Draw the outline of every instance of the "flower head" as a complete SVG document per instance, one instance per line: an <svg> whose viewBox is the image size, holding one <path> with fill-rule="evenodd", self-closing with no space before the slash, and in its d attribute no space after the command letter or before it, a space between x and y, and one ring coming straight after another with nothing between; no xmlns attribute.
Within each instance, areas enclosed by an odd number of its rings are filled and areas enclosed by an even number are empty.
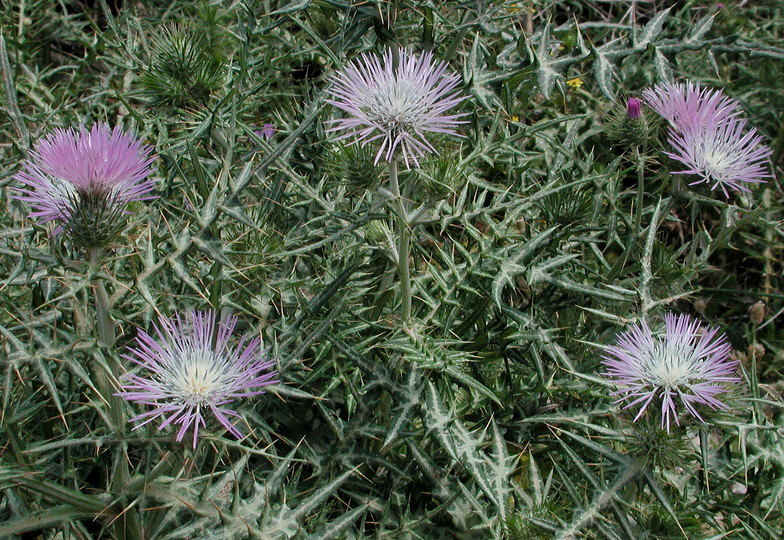
<svg viewBox="0 0 784 540"><path fill-rule="evenodd" d="M665 331L663 335L655 335L645 321L620 335L617 345L608 347L602 362L607 369L606 373L620 389L612 394L621 396L615 403L628 402L624 408L640 407L634 421L641 417L652 401L661 402L661 423L669 431L672 419L679 425L676 400L693 416L704 423L696 406L703 405L715 410L726 409L726 405L715 397L727 391L725 384L740 382L735 373L738 361L730 359L731 348L724 335L719 335L717 328L706 329L688 315L666 314L665 319Z"/></svg>
<svg viewBox="0 0 784 540"><path fill-rule="evenodd" d="M693 123L697 118L699 124L711 117L719 122L738 115L740 111L740 104L735 100L727 96L720 90L705 89L690 82L685 83L662 83L650 88L643 90L642 94L645 101L652 109L669 122L672 127L679 130L689 123Z"/></svg>
<svg viewBox="0 0 784 540"><path fill-rule="evenodd" d="M29 217L39 218L42 222L59 221L55 234L64 229L71 234L91 236L89 229L116 228L117 216L123 213L126 205L133 201L152 199L149 193L155 188L155 180L147 178L151 172L150 166L156 156L150 156L152 148L144 145L132 135L125 134L120 127L110 128L106 123L96 123L89 131L82 125L78 130L57 128L34 146L29 160L24 163L24 171L17 173L14 177L25 186L18 189L14 197L30 204L34 208Z"/></svg>
<svg viewBox="0 0 784 540"><path fill-rule="evenodd" d="M693 184L710 183L712 191L719 187L727 197L728 189L749 192L746 184L764 182L763 178L772 176L766 171L765 161L771 153L770 148L761 144L762 138L753 127L746 131L747 121L740 117L740 104L719 90L704 89L692 83L665 83L643 91L645 102L670 123L669 142L674 151L665 153L686 166L683 170L673 171L673 174L691 174L699 177Z"/></svg>
<svg viewBox="0 0 784 540"><path fill-rule="evenodd" d="M700 177L689 185L709 182L712 191L718 187L728 197L728 188L737 191L750 192L746 184L764 182L763 178L772 176L767 172L765 162L772 152L770 148L761 144L762 138L753 127L744 133L747 120L733 117L722 120L708 115L702 122L694 121L684 121L681 130L670 132L669 143L674 151L664 153L685 166L683 170L673 171L673 174L688 174Z"/></svg>
<svg viewBox="0 0 784 540"><path fill-rule="evenodd" d="M642 103L640 99L635 97L631 97L624 103L619 103L608 116L608 135L622 145L641 148L647 146L651 138L652 130L648 118L644 115L641 107Z"/></svg>
<svg viewBox="0 0 784 540"><path fill-rule="evenodd" d="M399 64L395 69L392 51L386 50L382 62L375 56L365 54L335 75L329 93L335 98L326 101L348 114L347 118L334 120L330 131L346 130L337 140L353 137L352 144L358 142L366 144L381 138L381 144L375 159L376 164L381 158L391 162L399 148L406 166L419 165L419 158L436 151L426 137L427 132L457 135L455 129L464 113L448 114L446 113L465 99L456 89L460 82L459 76L448 72L446 63L434 64L433 53L427 52L417 56L400 49Z"/></svg>
<svg viewBox="0 0 784 540"><path fill-rule="evenodd" d="M157 418L163 418L159 430L172 423L180 426L175 439L181 441L188 429L193 428L193 447L196 447L199 428L206 426L204 413L209 412L236 438L242 438L242 434L229 419L240 415L225 406L237 399L263 393L262 387L279 382L274 379L276 371L269 371L275 362L264 357L258 337L248 341L245 335L234 348L229 343L237 321L236 317L226 317L216 325L216 312L189 312L184 318L177 315L172 318L161 317L152 335L140 330L136 348L129 348L130 354L122 357L141 366L146 373L139 374L127 373L121 391L117 394L128 400L151 406L151 410L132 418L130 422L139 422L135 429Z"/></svg>

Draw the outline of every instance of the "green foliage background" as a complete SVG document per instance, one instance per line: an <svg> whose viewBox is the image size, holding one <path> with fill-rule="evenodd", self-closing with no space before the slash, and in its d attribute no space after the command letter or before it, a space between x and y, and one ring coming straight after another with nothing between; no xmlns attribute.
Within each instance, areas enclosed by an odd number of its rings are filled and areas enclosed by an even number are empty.
<svg viewBox="0 0 784 540"><path fill-rule="evenodd" d="M782 189L776 177L750 194L731 198L683 185L653 141L640 157L612 136L611 121L627 97L660 80L682 78L727 90L773 149L773 174L782 171L783 2L588 2L580 1L458 2L230 1L216 2L28 0L2 4L0 147L0 537L5 538L777 538L784 525L784 445L782 441ZM161 314L211 308L238 314L245 332L258 333L279 365L282 383L240 407L250 437L236 442L211 425L196 451L174 441L172 431L118 426L95 386L136 336ZM330 75L361 53L399 44L411 51L432 50L464 79L464 138L439 140L440 156L400 177L423 210L413 233L414 329L400 327L390 212L379 194L387 171L372 165L373 150L340 146L325 129L334 112L324 101ZM124 236L99 268L90 267L70 241L25 218L29 211L8 193L32 143L53 128L100 121L133 129L157 152L158 200L134 206ZM600 375L601 346L643 315L656 319L668 311L688 312L728 333L746 381L731 400L731 413L666 434L613 405L612 388ZM105 281L121 336L115 349L97 344L91 282L96 275ZM637 200L638 166L645 172L645 196ZM267 122L277 129L269 141L255 133Z"/></svg>

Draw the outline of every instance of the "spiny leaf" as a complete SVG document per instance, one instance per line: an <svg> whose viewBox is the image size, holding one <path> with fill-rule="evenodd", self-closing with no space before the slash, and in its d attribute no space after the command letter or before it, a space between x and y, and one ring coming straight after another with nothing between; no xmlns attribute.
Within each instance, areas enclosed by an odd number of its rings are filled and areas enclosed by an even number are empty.
<svg viewBox="0 0 784 540"><path fill-rule="evenodd" d="M532 238L526 242L515 252L511 255L502 263L498 274L494 279L492 287L492 296L495 303L498 307L504 306L501 296L503 289L506 285L514 285L513 278L527 270L523 265L533 254L542 245L549 241L558 228L551 227L538 233Z"/></svg>
<svg viewBox="0 0 784 540"><path fill-rule="evenodd" d="M322 526L318 532L307 536L307 540L330 540L344 537L343 535L354 523L361 515L367 511L368 504L361 504L352 510L347 512L340 517Z"/></svg>
<svg viewBox="0 0 784 540"><path fill-rule="evenodd" d="M649 44L655 41L658 37L662 30L663 25L672 8L670 7L654 15L646 25L640 32L635 34L634 44L634 48L641 51L645 50Z"/></svg>
<svg viewBox="0 0 784 540"><path fill-rule="evenodd" d="M507 495L509 488L509 479L512 473L511 460L505 453L501 454L502 462L498 463L484 454L480 447L483 443L484 436L477 436L465 428L456 416L453 408L445 409L437 390L432 383L427 383L425 422L428 428L436 437L455 463L465 468L482 491L499 510L504 515L506 511Z"/></svg>

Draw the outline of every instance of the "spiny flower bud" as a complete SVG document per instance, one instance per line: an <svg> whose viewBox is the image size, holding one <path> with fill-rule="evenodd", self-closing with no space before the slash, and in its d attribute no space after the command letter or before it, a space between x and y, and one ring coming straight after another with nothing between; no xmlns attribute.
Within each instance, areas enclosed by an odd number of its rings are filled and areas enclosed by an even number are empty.
<svg viewBox="0 0 784 540"><path fill-rule="evenodd" d="M628 99L625 108L621 106L616 106L609 123L609 135L622 144L629 146L644 146L651 134L651 130L647 119L643 113L642 108L642 101L638 98L633 97Z"/></svg>
<svg viewBox="0 0 784 540"><path fill-rule="evenodd" d="M418 188L413 197L417 200L424 203L429 203L447 198L463 187L467 179L465 172L461 170L455 159L445 157L434 161L426 166L422 169L418 178Z"/></svg>
<svg viewBox="0 0 784 540"><path fill-rule="evenodd" d="M372 244L382 249L383 251L391 253L390 247L395 245L392 233L388 225L382 221L378 220L375 220L368 223L360 229L364 232L366 240Z"/></svg>

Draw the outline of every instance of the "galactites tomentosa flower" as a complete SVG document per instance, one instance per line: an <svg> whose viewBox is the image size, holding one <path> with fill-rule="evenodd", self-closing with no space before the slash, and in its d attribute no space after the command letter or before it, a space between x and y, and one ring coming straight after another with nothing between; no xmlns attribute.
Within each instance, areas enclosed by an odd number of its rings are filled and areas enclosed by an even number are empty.
<svg viewBox="0 0 784 540"><path fill-rule="evenodd" d="M95 123L89 131L84 125L76 129L55 129L35 145L28 160L24 164L24 170L13 177L24 185L16 189L15 198L28 203L34 209L28 216L44 222L57 222L54 234L64 231L75 242L87 248L102 247L111 241L121 230L127 205L131 202L156 198L149 193L155 188L156 180L149 178L152 163L157 157L151 154L152 147L144 145L132 135L124 133L119 126L112 129L107 123Z"/></svg>
<svg viewBox="0 0 784 540"><path fill-rule="evenodd" d="M738 362L730 357L731 348L725 336L716 328L705 328L696 320L687 315L666 314L665 319L665 330L663 334L653 332L644 321L619 336L617 345L608 347L602 361L607 370L603 375L608 377L620 388L612 394L620 396L615 403L626 403L623 408L639 408L634 420L639 420L651 403L661 404L661 424L669 433L672 420L680 426L677 402L690 414L700 421L705 422L698 409L702 406L715 410L724 410L729 407L716 397L729 391L727 385L739 382L736 372Z"/></svg>
<svg viewBox="0 0 784 540"><path fill-rule="evenodd" d="M140 330L135 347L130 347L124 358L140 366L141 372L129 372L124 376L121 391L116 394L130 401L149 406L150 410L132 418L130 422L137 422L135 429L158 418L163 418L159 430L171 424L179 425L175 440L181 441L188 430L192 429L193 448L196 448L200 427L206 427L205 413L211 413L236 439L242 439L242 434L229 418L241 418L239 414L226 406L238 399L264 393L263 387L279 382L275 377L277 372L271 369L275 362L264 355L258 337L250 339L244 335L234 347L230 343L238 319L233 316L225 317L218 323L216 311L194 312L181 316L161 317L152 335Z"/></svg>
<svg viewBox="0 0 784 540"><path fill-rule="evenodd" d="M673 150L666 155L684 165L684 169L672 173L693 175L700 178L690 184L709 183L712 191L719 187L725 196L729 196L728 189L736 191L749 192L748 184L765 182L764 178L770 177L765 162L772 152L770 148L762 144L762 138L753 127L746 130L747 120L740 117L741 108L739 102L727 96L720 90L705 89L690 83L664 83L643 91L643 96L649 106L669 122L670 126L668 141Z"/></svg>
<svg viewBox="0 0 784 540"><path fill-rule="evenodd" d="M441 133L459 136L456 129L465 113L448 114L448 111L467 98L459 92L460 77L448 71L446 62L435 63L432 52L425 52L417 56L400 49L397 68L391 50L386 50L381 61L377 56L366 53L334 75L329 92L333 98L326 101L349 115L348 117L330 121L333 125L328 131L346 131L336 139L354 138L350 144L359 143L363 145L382 139L375 160L377 164L379 160L392 161L399 151L406 166L419 166L419 159L429 153L438 153L427 137L427 133Z"/></svg>

